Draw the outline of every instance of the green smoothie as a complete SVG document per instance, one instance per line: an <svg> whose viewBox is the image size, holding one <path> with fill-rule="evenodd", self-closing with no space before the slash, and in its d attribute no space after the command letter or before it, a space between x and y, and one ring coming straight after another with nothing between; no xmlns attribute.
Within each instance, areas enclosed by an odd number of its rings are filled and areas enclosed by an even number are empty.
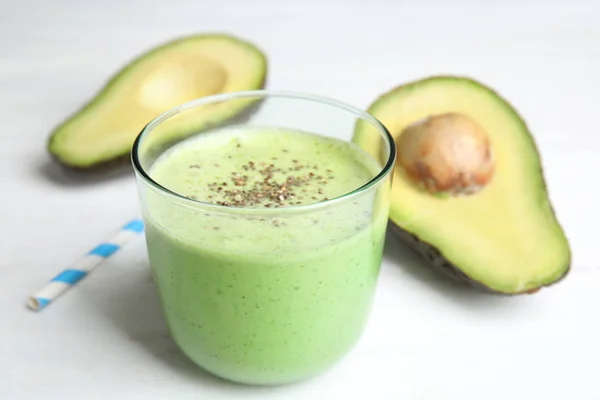
<svg viewBox="0 0 600 400"><path fill-rule="evenodd" d="M360 336L368 316L381 261L387 214L385 191L372 190L328 203L321 203L348 193L368 183L381 169L377 162L352 143L299 131L244 128L200 135L177 144L159 157L149 171L151 178L171 191L209 205L185 201L148 188L144 195L144 215L149 256L169 326L175 341L193 361L207 370L226 379L253 384L280 384L307 378L328 368L348 352Z"/></svg>

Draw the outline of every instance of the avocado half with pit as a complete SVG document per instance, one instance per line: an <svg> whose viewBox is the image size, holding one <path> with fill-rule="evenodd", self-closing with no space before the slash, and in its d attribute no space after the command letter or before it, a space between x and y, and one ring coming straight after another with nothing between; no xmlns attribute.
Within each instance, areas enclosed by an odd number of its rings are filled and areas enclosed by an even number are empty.
<svg viewBox="0 0 600 400"><path fill-rule="evenodd" d="M367 110L383 123L395 139L398 155L394 175L390 217L390 225L400 238L416 250L436 269L487 291L504 294L531 293L557 282L567 275L571 261L571 252L568 240L556 217L549 199L538 150L526 124L511 105L490 88L469 78L450 76L435 76L401 85L382 95ZM375 157L381 157L383 143L366 124L358 122L353 140Z"/></svg>
<svg viewBox="0 0 600 400"><path fill-rule="evenodd" d="M239 91L261 89L265 85L267 73L267 58L255 45L241 39L224 34L200 34L177 39L152 49L135 59L111 78L92 100L52 131L48 144L48 152L63 165L78 169L85 169L108 164L128 157L135 138L149 121L158 115L180 104L209 95ZM208 107L200 113L189 114L189 122L179 124L180 128L163 134L173 136L184 136L210 125L214 125L239 115L253 105L251 101L224 102L221 106Z"/></svg>

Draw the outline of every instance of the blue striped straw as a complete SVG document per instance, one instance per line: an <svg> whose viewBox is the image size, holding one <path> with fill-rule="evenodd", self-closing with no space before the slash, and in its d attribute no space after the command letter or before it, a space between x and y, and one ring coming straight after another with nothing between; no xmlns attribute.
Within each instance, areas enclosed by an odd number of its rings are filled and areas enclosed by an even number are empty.
<svg viewBox="0 0 600 400"><path fill-rule="evenodd" d="M41 310L48 306L49 304L85 277L95 268L125 245L144 231L144 225L142 220L138 219L134 219L129 222L107 241L101 243L86 254L75 261L70 268L64 270L57 275L34 295L29 298L28 303L29 308L35 311Z"/></svg>

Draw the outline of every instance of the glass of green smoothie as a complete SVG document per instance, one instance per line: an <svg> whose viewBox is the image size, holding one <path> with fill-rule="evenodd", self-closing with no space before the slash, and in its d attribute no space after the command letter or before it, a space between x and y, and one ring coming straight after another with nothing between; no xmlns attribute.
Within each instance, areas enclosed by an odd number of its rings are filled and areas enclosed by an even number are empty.
<svg viewBox="0 0 600 400"><path fill-rule="evenodd" d="M192 101L158 116L145 127L134 144L132 155L145 227L149 260L171 335L184 353L199 366L219 377L241 383L263 385L285 384L315 376L331 367L348 353L360 337L367 322L382 258L395 153L394 141L383 125L369 114L340 102L311 95L266 91L224 93ZM362 131L369 130L373 141L379 141L378 154L368 154L351 140L358 124Z"/></svg>

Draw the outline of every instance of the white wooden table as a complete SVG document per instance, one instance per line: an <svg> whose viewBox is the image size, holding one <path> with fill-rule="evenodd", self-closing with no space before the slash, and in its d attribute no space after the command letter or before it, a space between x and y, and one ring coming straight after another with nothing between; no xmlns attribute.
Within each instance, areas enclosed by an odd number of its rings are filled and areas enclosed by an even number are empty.
<svg viewBox="0 0 600 400"><path fill-rule="evenodd" d="M295 1L129 1L24 0L4 3L0 15L0 204L0 399L156 399L577 399L600 399L598 379L600 352L600 261L597 254L600 219L599 161L600 139L600 3L591 0L551 1L474 1L311 0ZM66 175L49 161L44 145L50 129L90 97L114 71L143 50L179 35L212 30L230 32L251 40L267 51L270 61L269 88L314 92L365 107L379 94L402 82L438 73L469 75L499 90L525 117L540 148L553 205L572 243L573 270L564 282L532 296L508 298L484 295L452 286L429 272L418 260L390 239L369 327L355 350L336 368L314 380L287 387L253 388L233 385L215 379L191 365L170 340L147 267L143 240L136 242L43 312L35 314L24 307L26 297L62 268L139 212L132 174L88 181Z"/></svg>

